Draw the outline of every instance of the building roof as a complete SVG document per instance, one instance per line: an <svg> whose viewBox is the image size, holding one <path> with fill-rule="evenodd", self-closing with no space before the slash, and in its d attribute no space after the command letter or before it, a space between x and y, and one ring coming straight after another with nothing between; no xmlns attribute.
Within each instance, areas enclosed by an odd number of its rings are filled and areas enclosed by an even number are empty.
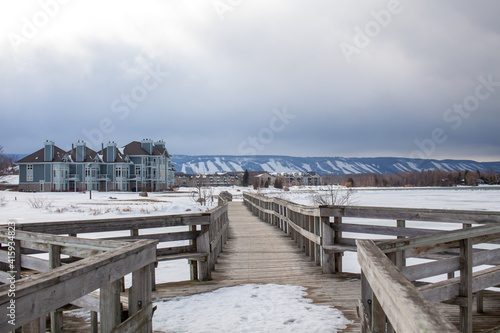
<svg viewBox="0 0 500 333"><path fill-rule="evenodd" d="M116 150L116 160L113 162L118 163L127 163L130 161L126 159L126 154L123 153L123 149L119 149L115 147L114 149ZM104 163L108 163L107 156L108 148L110 147L107 147L97 153L99 154L101 159Z"/></svg>
<svg viewBox="0 0 500 333"><path fill-rule="evenodd" d="M153 145L153 153L149 154L147 151L142 148L141 144L142 143L138 141L134 141L124 146L123 152L125 155L134 156L139 156L143 155L152 156L160 156L164 154L166 152L168 154L166 151L166 148L158 148Z"/></svg>
<svg viewBox="0 0 500 333"><path fill-rule="evenodd" d="M44 148L41 149L17 161L16 164L31 163L38 163L45 162L44 157ZM63 157L68 154L63 150L60 148L56 146L54 146L54 158L52 162L64 162Z"/></svg>
<svg viewBox="0 0 500 333"><path fill-rule="evenodd" d="M95 158L98 153L90 148L88 147L86 147L85 158L85 160L81 163L86 162L90 163L95 162ZM70 158L72 162L76 162L76 147L71 150L67 152L67 153Z"/></svg>

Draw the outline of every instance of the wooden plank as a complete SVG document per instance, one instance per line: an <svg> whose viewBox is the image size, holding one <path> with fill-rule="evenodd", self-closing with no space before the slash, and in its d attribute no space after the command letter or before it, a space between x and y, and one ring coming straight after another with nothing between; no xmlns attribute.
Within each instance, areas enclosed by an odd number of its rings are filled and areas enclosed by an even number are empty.
<svg viewBox="0 0 500 333"><path fill-rule="evenodd" d="M185 232L159 233L157 234L146 234L133 236L117 237L110 237L104 239L111 240L127 240L148 239L154 239L160 242L164 242L184 240L191 240L195 239L199 235L199 231L187 231Z"/></svg>
<svg viewBox="0 0 500 333"><path fill-rule="evenodd" d="M110 283L102 285L100 289L100 333L111 333L113 329L121 323L121 309L120 302L121 280L119 279Z"/></svg>
<svg viewBox="0 0 500 333"><path fill-rule="evenodd" d="M121 218L68 221L33 223L20 223L16 225L16 232L20 230L43 233L54 234L86 233L101 232L136 229L157 228L164 227L198 225L209 224L209 213L195 213L191 214L164 215L154 216Z"/></svg>
<svg viewBox="0 0 500 333"><path fill-rule="evenodd" d="M450 258L411 266L404 267L402 270L404 275L411 281L438 275L454 272L460 270L459 258L458 256ZM492 264L500 262L500 249L495 249L486 251L476 252L473 255L473 266L477 266L485 264Z"/></svg>
<svg viewBox="0 0 500 333"><path fill-rule="evenodd" d="M251 196L257 199L262 202L269 202L281 205L286 206L289 211L305 215L316 216L320 216L320 210L318 207L312 206L301 205L293 202L277 198L271 198L253 194L249 196ZM271 214L276 212L272 210L265 209L256 204L251 201L246 201L248 204L262 212Z"/></svg>
<svg viewBox="0 0 500 333"><path fill-rule="evenodd" d="M432 302L440 302L454 299L459 296L459 291L460 277L457 277L423 286L418 288L423 295ZM473 273L472 282L472 293L477 292L484 289L495 286L500 284L500 268L498 266Z"/></svg>
<svg viewBox="0 0 500 333"><path fill-rule="evenodd" d="M151 322L153 315L153 307L152 303L148 303L142 310L132 316L111 331L113 333L127 333L148 332L152 332L144 326L148 326Z"/></svg>
<svg viewBox="0 0 500 333"><path fill-rule="evenodd" d="M424 297L418 291L400 272L377 246L370 240L358 240L358 260L365 276L383 309L387 309L386 314L392 325L397 332L457 332L456 328L447 320L440 316L438 312L432 304Z"/></svg>
<svg viewBox="0 0 500 333"><path fill-rule="evenodd" d="M456 246L460 240L467 238L479 238L474 242L484 242L485 239L496 238L500 237L500 225L487 225L463 230L445 231L430 235L413 237L414 238L399 239L381 242L377 242L378 246L383 252L387 253L416 248L420 247L424 248L434 247L436 244L449 243L445 246Z"/></svg>
<svg viewBox="0 0 500 333"><path fill-rule="evenodd" d="M459 297L464 298L464 303L460 305L460 330L464 333L472 333L472 300L473 302L472 293L472 280L473 276L472 267L472 261L473 257L472 248L472 239L465 239L460 241L460 257L459 255L460 270Z"/></svg>
<svg viewBox="0 0 500 333"><path fill-rule="evenodd" d="M329 245L327 246L325 245L322 247L326 253L336 253L348 251L356 252L357 251L357 247L356 246L342 245Z"/></svg>
<svg viewBox="0 0 500 333"><path fill-rule="evenodd" d="M144 310L148 310L148 307L151 307L151 299L152 281L151 276L152 272L151 267L146 266L132 273L132 286L129 290L129 313L131 317L127 324L123 325L117 332L121 331L125 332L129 332L128 329L135 329L131 332L148 333L152 332L152 326L151 322L152 310L149 317L145 319L143 317ZM134 323L140 323L140 325L133 326Z"/></svg>
<svg viewBox="0 0 500 333"><path fill-rule="evenodd" d="M57 245L62 247L69 246L84 249L98 249L106 251L112 249L125 245L125 242L94 239L77 238L68 236L62 236L40 233L21 231L16 231L15 239L26 242L32 243ZM4 242L8 241L8 235L5 229L0 229L0 241Z"/></svg>
<svg viewBox="0 0 500 333"><path fill-rule="evenodd" d="M193 245L188 245L186 246L182 246L166 248L157 249L157 256L159 257L163 257L165 256L178 254L185 253L196 252L196 247Z"/></svg>
<svg viewBox="0 0 500 333"><path fill-rule="evenodd" d="M321 234L323 246L322 247L322 270L324 274L331 274L335 272L335 256L333 252L325 250L327 247L334 246L334 231L329 222L329 217L324 215L321 219L321 225L322 229Z"/></svg>
<svg viewBox="0 0 500 333"><path fill-rule="evenodd" d="M456 223L468 223L477 224L500 223L500 212L494 212L458 210L427 209L417 208L403 208L381 207L372 207L366 206L362 207L356 206L320 206L320 215L325 216L352 217L359 218L382 219L396 220L417 221L445 222Z"/></svg>
<svg viewBox="0 0 500 333"><path fill-rule="evenodd" d="M208 255L206 261L198 261L198 279L201 281L207 281L211 279L210 260L210 246L209 231L207 226L202 226L202 232L199 236L196 241L196 252L201 253L207 253Z"/></svg>
<svg viewBox="0 0 500 333"><path fill-rule="evenodd" d="M354 233L375 234L393 236L398 236L413 237L417 236L426 235L442 232L442 230L423 229L413 228L398 227L384 226L368 225L348 223L345 223L337 225L333 225L334 230L339 231L350 232Z"/></svg>
<svg viewBox="0 0 500 333"><path fill-rule="evenodd" d="M61 247L56 245L50 245L49 254L49 269L54 269L61 266ZM51 331L53 333L58 333L62 332L63 324L63 315L62 311L55 310L50 313Z"/></svg>
<svg viewBox="0 0 500 333"><path fill-rule="evenodd" d="M167 255L158 256L157 259L159 261L166 261L184 259L189 259L197 261L206 261L208 254L209 253L197 253L189 252L187 253L183 253Z"/></svg>
<svg viewBox="0 0 500 333"><path fill-rule="evenodd" d="M227 227L229 226L229 222L227 221L218 231L212 242L211 240L210 247L212 253L214 249L214 248L218 246L222 239L222 234L226 232Z"/></svg>
<svg viewBox="0 0 500 333"><path fill-rule="evenodd" d="M321 237L314 234L304 229L295 223L290 219L287 217L280 217L283 219L287 222L289 226L290 226L298 233L309 240L317 244L321 245L322 239L321 241Z"/></svg>
<svg viewBox="0 0 500 333"><path fill-rule="evenodd" d="M156 242L151 240L140 240L117 249L70 264L62 266L48 272L17 281L16 290L16 307L23 310L23 317L16 318L16 327L20 326L35 319L41 315L57 309L62 306L89 293L104 284L109 283L143 266L156 261ZM0 327L5 327L7 319L5 304L10 301L7 290L0 290Z"/></svg>

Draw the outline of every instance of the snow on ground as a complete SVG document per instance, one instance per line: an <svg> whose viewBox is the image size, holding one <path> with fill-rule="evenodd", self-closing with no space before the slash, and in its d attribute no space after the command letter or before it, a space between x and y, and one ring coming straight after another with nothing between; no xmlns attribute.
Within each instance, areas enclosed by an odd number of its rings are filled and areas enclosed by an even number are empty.
<svg viewBox="0 0 500 333"><path fill-rule="evenodd" d="M185 297L174 298L163 302L155 303L158 307L153 318L153 329L165 332L284 332L335 332L346 327L349 322L339 310L326 306L312 304L312 300L304 298L307 294L304 287L288 285L266 284L248 284L234 287L222 288L212 292Z"/></svg>
<svg viewBox="0 0 500 333"><path fill-rule="evenodd" d="M0 176L0 184L9 185L18 185L19 183L19 176L17 175L8 175L4 176Z"/></svg>
<svg viewBox="0 0 500 333"><path fill-rule="evenodd" d="M210 293L184 297L157 303L158 307L154 317L154 329L166 332L217 332L221 331L242 332L303 332L336 332L345 326L346 320L338 310L311 304L309 299L303 299L305 288L294 286L272 285L243 285L238 287L224 288ZM155 215L182 214L193 212L203 212L217 204L216 200L209 206L200 206L189 197L194 188L180 188L177 192L159 193L149 193L148 197L139 197L138 193L114 192L92 192L92 200L89 192L83 193L27 193L7 191L0 192L0 225L12 219L20 223L77 220ZM463 187L449 188L357 188L352 204L362 206L399 207L500 211L500 186L485 186L470 188ZM256 190L239 187L214 188L212 195L216 195L222 191L228 191L233 194L233 200L241 201L243 191L260 193L307 205L312 205L312 194L326 190L326 187L291 187L289 192L272 188ZM157 283L189 280L189 266L187 260L160 262L156 274ZM346 252L343 261L343 270L349 272L360 272L355 252ZM129 234L125 232L86 234L82 236L91 238L109 237ZM373 223L394 225L395 221L359 220L355 223ZM427 223L407 222L408 226L425 228ZM461 227L442 223L438 226L443 230ZM33 208L31 202L38 200L43 202L43 208ZM185 242L171 242L161 247L185 245ZM409 264L419 264L422 260L412 259ZM201 317L202 326L192 319ZM183 227L174 227L169 230L181 231ZM160 229L151 229L141 234L154 232ZM130 286L129 275L126 279L126 286ZM355 235L344 233L347 238ZM368 238L376 238L372 235L364 235Z"/></svg>

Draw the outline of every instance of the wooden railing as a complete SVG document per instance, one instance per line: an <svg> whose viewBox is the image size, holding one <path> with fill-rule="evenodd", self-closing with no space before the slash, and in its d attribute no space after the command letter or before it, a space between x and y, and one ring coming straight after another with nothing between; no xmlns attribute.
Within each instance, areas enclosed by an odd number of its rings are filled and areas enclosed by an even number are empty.
<svg viewBox="0 0 500 333"><path fill-rule="evenodd" d="M5 284L0 287L0 332L7 332L23 325L23 332L44 332L45 314L51 311L52 332L61 332L62 312L68 303L91 311L92 332L97 332L97 313L101 311L101 326L99 332L152 332L151 320L153 313L151 293L155 286L155 267L160 260L190 259L192 279L209 280L217 258L228 238L228 205L223 199L220 206L205 213L75 221L43 223L19 223L11 222L7 225L0 226L0 282ZM122 324L121 315L126 299L120 304L120 292L123 288L123 277L132 271L132 286L129 290L128 309L130 318ZM8 306L13 299L16 305L15 325L8 324ZM107 237L106 232L126 231L128 235ZM172 246L167 242L188 241L188 245ZM49 260L40 259L32 254L48 253ZM100 232L101 238L94 239L80 238ZM88 294L100 287L100 299ZM15 286L15 294L10 293L10 285ZM179 227L185 227L186 231L179 231Z"/></svg>
<svg viewBox="0 0 500 333"><path fill-rule="evenodd" d="M228 205L224 204L204 213L198 213L174 215L148 216L124 218L101 219L37 223L19 223L15 226L19 230L50 234L84 237L88 234L100 233L102 238L110 240L121 240L152 239L158 241L157 256L157 261L163 261L181 259L190 259L192 266L192 279L207 280L211 279L211 271L214 267L215 261L228 237ZM128 235L107 237L105 232L114 232L116 231L126 231ZM190 245L171 246L167 243L174 241L187 241ZM168 230L174 227L186 227L186 231L180 231ZM23 248L23 254L32 254L37 252ZM148 234L148 229L163 228ZM2 279L0 274L0 283Z"/></svg>
<svg viewBox="0 0 500 333"><path fill-rule="evenodd" d="M456 329L445 319L439 317L431 302L449 302L460 305L460 331L472 333L472 293L477 293L477 311L482 312L482 290L500 284L500 253L497 245L500 238L500 212L371 207L329 206L306 206L279 199L244 192L244 203L263 220L279 227L293 238L299 247L322 267L324 273L342 272L342 256L345 251L357 251L362 273L363 296L359 308L364 332L390 332L394 329L399 332L450 332ZM435 283L422 283L417 280L436 276L447 273L448 279ZM430 262L406 267L407 258L427 258ZM494 267L472 274L473 267L486 264ZM442 231L443 223L449 224L454 231ZM418 227L408 227L414 221L421 223ZM482 248L473 249L472 244L483 244ZM384 240L365 240L382 236ZM342 237L345 232L354 235L350 237ZM407 305L402 304L408 299L412 299ZM460 272L460 277L455 277L455 272ZM485 250L485 245L493 250Z"/></svg>
<svg viewBox="0 0 500 333"><path fill-rule="evenodd" d="M24 332L45 332L46 316L50 312L51 332L62 332L62 311L67 304L74 304L92 311L93 331L97 332L97 313L100 312L100 332L152 332L151 320L153 313L153 306L151 300L151 268L156 260L155 246L157 242L153 240L140 240L129 242L93 240L28 232L16 230L13 224L0 229L0 242L7 246L7 251L2 251L2 261L6 262L6 271L2 272L2 278L8 282L0 287L0 332L4 333L22 327ZM129 318L125 322L121 323L121 305L120 300L121 278L132 272L132 286L128 299ZM20 254L22 249L30 249L49 254L49 261ZM62 265L61 255L75 256L84 259L68 264ZM21 267L43 272L38 274L30 274L20 279ZM100 287L100 298L87 295Z"/></svg>

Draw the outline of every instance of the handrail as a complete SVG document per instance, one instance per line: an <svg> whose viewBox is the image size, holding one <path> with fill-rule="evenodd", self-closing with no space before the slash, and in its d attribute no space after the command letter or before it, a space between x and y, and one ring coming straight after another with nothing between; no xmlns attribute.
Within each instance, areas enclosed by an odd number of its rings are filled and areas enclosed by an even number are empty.
<svg viewBox="0 0 500 333"><path fill-rule="evenodd" d="M472 332L472 294L500 284L500 249L492 250L474 249L472 245L487 243L500 244L500 212L380 207L334 206L321 206L317 207L300 205L285 200L252 193L244 193L244 203L264 221L277 226L290 235L301 249L321 266L324 273L342 272L342 256L344 251L357 251L362 271L363 298L360 304L363 332L377 331L384 332L388 326L404 332L422 332L432 328L416 323L403 323L408 318L399 312L407 305L396 305L401 299L406 299L410 294L415 303L407 313L418 312L417 317L432 315L426 308L429 302L451 302L460 306L460 328L462 332ZM411 281L435 276L448 273L448 280L415 288ZM412 257L428 258L434 261L406 267L406 259ZM440 225L435 226L434 222L455 223L457 230L443 231ZM393 239L377 240L364 240L362 234L383 235ZM428 228L407 228L407 221L425 222ZM493 267L473 274L473 267L485 264ZM440 322L438 331L448 331L450 323ZM396 224L392 226L386 224L376 225L378 220L392 220ZM358 234L357 238L343 238L343 232ZM395 302L380 304L377 298L388 298ZM482 311L482 297L477 297L478 312ZM363 219L370 219L371 224L351 223ZM380 289L388 280L395 285ZM383 262L383 267L375 267L372 262ZM460 277L454 277L456 271L460 271ZM360 249L360 243L365 247ZM386 324L386 314L389 320Z"/></svg>
<svg viewBox="0 0 500 333"><path fill-rule="evenodd" d="M374 307L379 306L384 309L390 323L396 332L434 332L439 333L454 332L458 332L456 328L445 318L442 317L433 304L420 293L401 273L393 264L385 254L378 248L372 240L358 240L358 260L363 269L363 277L368 283L374 295L366 295L369 297L367 306L362 302L360 304L362 316L362 320L368 321L372 312L366 307L370 306ZM380 325L385 327L385 321ZM378 317L374 321L381 321ZM367 289L363 291L367 294Z"/></svg>
<svg viewBox="0 0 500 333"><path fill-rule="evenodd" d="M26 325L38 327L37 331L44 331L46 314L51 312L51 324L59 331L58 325L62 325L62 314L58 309L70 303L78 304L89 301L87 294L99 288L101 307L97 306L93 311L101 311L101 333L125 332L117 327L121 321L119 301L121 284L116 281L133 272L132 280L133 290L129 297L129 321L139 328L145 328L145 332L152 332L151 323L152 313L141 316L136 315L140 310L134 305L140 303L148 307L151 301L151 279L147 278L156 259L156 240L139 240L129 243L108 241L107 249L103 247L102 241L89 239L77 239L73 237L49 235L18 231L0 227L0 242L8 245L9 251L15 257L8 260L15 268L6 273L11 275L8 284L0 286L0 332L9 332ZM14 275L20 267L21 258L17 256L21 246L34 247L38 249L47 248L49 255L48 266L53 268L44 272L21 279ZM66 247L86 251L95 245L95 254L72 264L61 265L61 255Z"/></svg>

